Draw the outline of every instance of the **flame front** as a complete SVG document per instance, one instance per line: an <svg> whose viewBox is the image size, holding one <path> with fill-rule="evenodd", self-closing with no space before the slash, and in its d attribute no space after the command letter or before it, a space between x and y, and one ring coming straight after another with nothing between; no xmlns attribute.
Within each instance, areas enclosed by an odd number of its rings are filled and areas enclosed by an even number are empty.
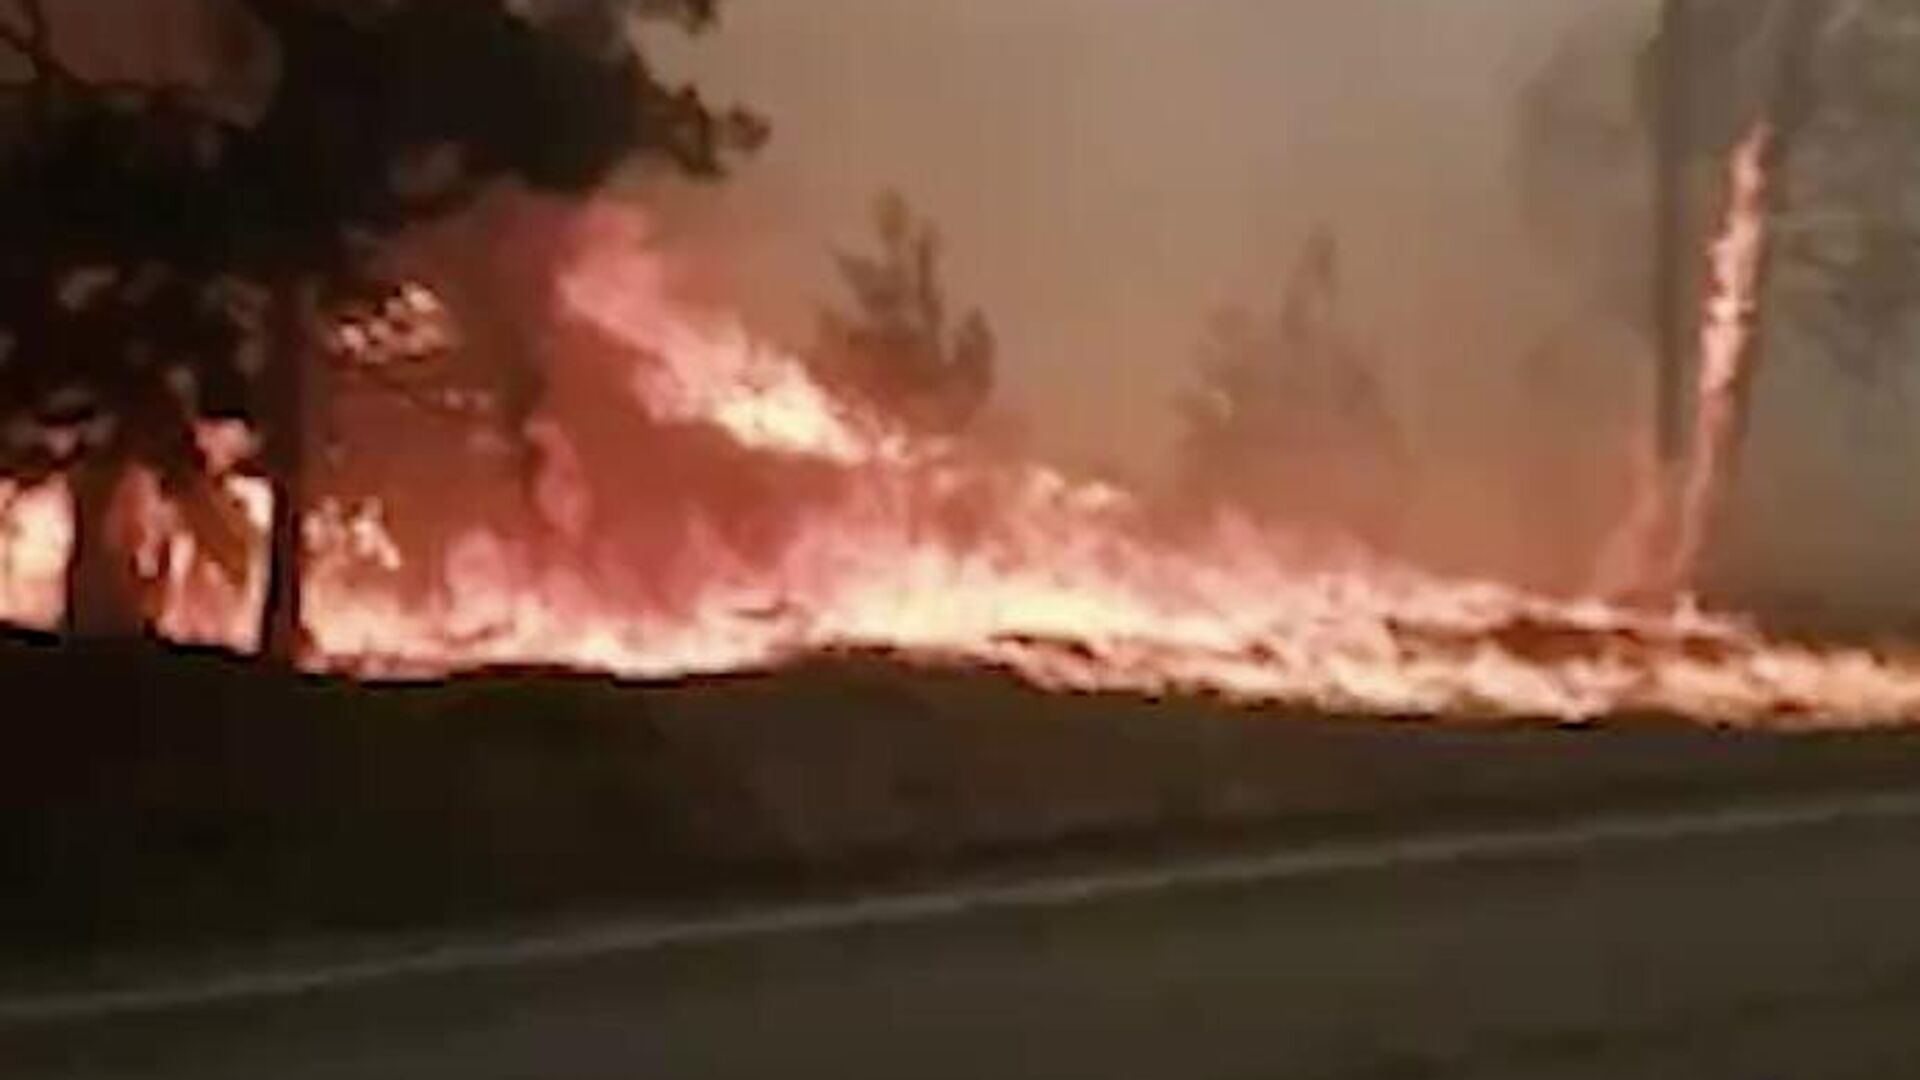
<svg viewBox="0 0 1920 1080"><path fill-rule="evenodd" d="M1444 580L1351 548L1330 551L1236 513L1170 527L1139 494L993 455L957 440L916 436L828 392L799 360L757 341L734 320L672 303L659 264L623 221L595 212L590 242L558 287L569 317L615 346L633 428L677 433L756 480L751 528L734 528L712 504L664 490L695 462L677 457L636 462L659 479L634 482L630 499L653 524L647 544L607 521L607 495L589 490L577 453L552 454L536 500L548 509L546 530L471 527L447 544L433 572L442 587L424 600L389 580L396 552L372 515L320 515L333 524L314 528L307 600L315 667L369 677L444 673L507 664L561 665L647 679L761 668L828 651L881 651L909 661L990 665L1058 691L1187 693L1340 712L1586 718L1633 712L1674 713L1718 723L1843 726L1920 722L1920 664L1858 650L1823 650L1771 642L1742 621L1683 608L1663 614L1547 599L1496 583ZM14 618L45 618L64 554L66 519L39 500L9 519L26 538L0 599ZM241 589L224 628L192 619L189 633L244 644ZM566 450L565 425L546 425L544 439ZM178 616L195 590L188 581L168 610Z"/></svg>

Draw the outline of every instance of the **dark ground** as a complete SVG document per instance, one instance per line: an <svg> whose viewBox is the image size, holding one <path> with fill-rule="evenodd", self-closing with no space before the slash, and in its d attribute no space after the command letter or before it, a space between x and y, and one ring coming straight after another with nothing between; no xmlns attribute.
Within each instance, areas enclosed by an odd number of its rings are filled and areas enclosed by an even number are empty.
<svg viewBox="0 0 1920 1080"><path fill-rule="evenodd" d="M1536 857L1416 866L1070 906L759 939L381 983L159 1013L0 1028L0 1073L21 1080L625 1080L1333 1080L1639 1080L1872 1080L1913 1076L1920 1051L1920 858L1920 824L1912 816L1569 850Z"/></svg>
<svg viewBox="0 0 1920 1080"><path fill-rule="evenodd" d="M436 685L376 688L279 675L218 655L82 652L17 641L0 646L0 688L9 739L0 772L0 980L100 955L562 918L947 880L1000 868L1389 831L1405 826L1541 820L1615 807L1660 808L1802 793L1902 787L1920 780L1920 738L1904 735L1789 737L1726 734L1673 724L1628 721L1594 730L1346 720L1238 710L1205 702L1047 696L995 674L916 671L871 659L824 661L783 673L649 688L550 673L505 674Z"/></svg>

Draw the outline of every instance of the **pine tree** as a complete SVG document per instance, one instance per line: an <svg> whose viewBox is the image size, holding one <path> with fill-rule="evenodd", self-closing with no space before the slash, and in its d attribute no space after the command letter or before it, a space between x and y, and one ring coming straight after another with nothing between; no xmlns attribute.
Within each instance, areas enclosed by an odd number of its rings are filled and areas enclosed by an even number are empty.
<svg viewBox="0 0 1920 1080"><path fill-rule="evenodd" d="M972 423L992 393L997 346L990 324L979 310L970 311L955 324L951 319L941 275L943 244L933 224L918 216L898 193L886 192L875 201L873 217L879 248L876 254L839 253L835 262L854 303L848 312L822 311L815 361L830 381L914 426L933 431L955 431Z"/></svg>
<svg viewBox="0 0 1920 1080"><path fill-rule="evenodd" d="M1201 347L1199 387L1184 407L1183 488L1194 496L1245 507L1302 525L1331 527L1383 542L1390 538L1409 462L1372 358L1356 344L1344 323L1338 242L1330 231L1320 228L1308 239L1277 311L1266 318L1233 308L1216 317Z"/></svg>

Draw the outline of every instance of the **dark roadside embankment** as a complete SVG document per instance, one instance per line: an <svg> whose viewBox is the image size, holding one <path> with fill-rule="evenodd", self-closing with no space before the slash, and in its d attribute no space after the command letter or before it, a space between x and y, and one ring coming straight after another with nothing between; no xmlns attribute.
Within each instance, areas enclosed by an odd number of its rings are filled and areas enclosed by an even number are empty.
<svg viewBox="0 0 1920 1080"><path fill-rule="evenodd" d="M88 652L18 638L0 646L0 685L9 745L0 765L0 951L22 968L104 954L456 927L895 886L1064 860L1361 834L1904 787L1920 781L1920 738L1903 734L1795 737L1718 732L1675 723L1624 721L1589 729L1346 719L1238 709L1205 701L1045 695L996 673L924 671L863 657L820 661L776 674L643 687L553 672L513 672L427 685L373 687L273 673L231 657L167 650Z"/></svg>

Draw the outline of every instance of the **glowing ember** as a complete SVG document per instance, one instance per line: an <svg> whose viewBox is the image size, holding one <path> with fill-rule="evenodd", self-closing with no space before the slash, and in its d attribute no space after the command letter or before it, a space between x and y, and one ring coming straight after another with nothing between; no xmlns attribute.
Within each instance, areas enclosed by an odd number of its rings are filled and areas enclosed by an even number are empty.
<svg viewBox="0 0 1920 1080"><path fill-rule="evenodd" d="M388 574L399 555L372 514L313 528L308 603L317 667L367 676L436 673L501 664L560 664L642 678L759 668L825 650L877 650L911 660L1001 666L1046 688L1199 693L1336 710L1583 718L1644 709L1731 723L1864 724L1920 721L1920 666L1848 651L1818 651L1769 643L1740 622L1683 609L1659 615L1537 598L1497 584L1440 580L1350 549L1330 552L1234 515L1173 531L1157 523L1140 496L1033 465L992 461L955 441L920 439L834 398L799 361L761 344L730 321L667 300L661 267L635 239L635 225L597 210L590 241L558 290L572 320L617 345L635 439L653 439L626 466L646 472L623 501L592 485L593 454L573 448L562 422L539 425L549 463L532 501L556 509L547 531L474 527L445 545L433 599L409 595ZM43 514L26 520L33 550L54 550L65 521ZM720 471L750 494L729 503L702 480Z"/></svg>
<svg viewBox="0 0 1920 1080"><path fill-rule="evenodd" d="M0 619L41 628L52 627L64 607L64 570L71 545L71 520L68 500L63 485L49 484L23 490L0 483Z"/></svg>

